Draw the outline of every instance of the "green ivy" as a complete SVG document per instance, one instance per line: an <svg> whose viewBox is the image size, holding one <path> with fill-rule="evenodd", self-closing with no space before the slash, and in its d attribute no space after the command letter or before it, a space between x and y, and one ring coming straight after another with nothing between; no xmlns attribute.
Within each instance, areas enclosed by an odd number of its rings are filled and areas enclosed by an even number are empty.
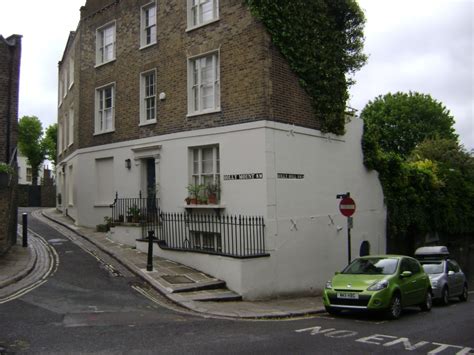
<svg viewBox="0 0 474 355"><path fill-rule="evenodd" d="M310 97L315 115L320 122L322 131L343 135L345 130L345 121L346 103L349 97L348 88L355 82L348 76L359 69L365 64L367 57L362 53L363 45L363 29L365 22L365 16L355 0L244 0L254 14L266 27L270 34L275 45L286 59L294 72L298 75L301 84Z"/></svg>

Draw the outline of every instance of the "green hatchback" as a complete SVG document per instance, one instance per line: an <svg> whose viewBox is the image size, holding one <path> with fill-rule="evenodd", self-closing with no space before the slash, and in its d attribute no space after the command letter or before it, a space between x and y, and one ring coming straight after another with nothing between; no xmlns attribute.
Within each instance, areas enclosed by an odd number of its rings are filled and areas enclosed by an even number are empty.
<svg viewBox="0 0 474 355"><path fill-rule="evenodd" d="M328 313L336 314L345 309L349 310L354 309L385 312L389 318L396 319L400 317L402 308L408 306L419 306L424 311L430 311L432 307L432 292L429 278L417 260L407 256L391 255L381 255L379 256L367 256L356 259L341 272L337 272L335 276L326 284L323 296L323 302Z"/></svg>

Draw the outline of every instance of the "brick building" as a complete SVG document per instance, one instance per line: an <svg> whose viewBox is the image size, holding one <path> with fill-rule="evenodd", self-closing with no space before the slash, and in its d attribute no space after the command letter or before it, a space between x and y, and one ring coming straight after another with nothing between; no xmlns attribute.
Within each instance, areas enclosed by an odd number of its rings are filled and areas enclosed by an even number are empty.
<svg viewBox="0 0 474 355"><path fill-rule="evenodd" d="M229 286L247 298L270 297L285 294L318 292L329 275L347 260L342 228L344 221L337 209L336 194L350 190L358 201L358 230L353 231L354 255L363 241L369 241L374 252L385 252L385 210L382 193L376 174L368 172L363 168L360 141L362 122L356 118L351 119L344 137L319 132L320 124L313 114L309 98L261 23L255 19L242 0L179 1L119 0L88 0L81 10L81 19L75 32L71 32L59 68L59 157L57 173L59 209L73 218L78 225L94 226L111 214L110 206L117 192L119 197L157 196L161 210L188 215L197 214L264 216L265 254L258 258L237 258L218 255L226 241L222 233L193 231L191 243L201 247L200 253L160 249L159 254L195 267L226 280ZM188 184L218 183L220 187L219 201L210 205L185 205Z"/></svg>
<svg viewBox="0 0 474 355"><path fill-rule="evenodd" d="M9 164L16 169L16 154L18 123L18 106L19 84L21 49L21 36L17 35L13 35L7 38L0 35L0 162ZM16 226L17 204L16 193L17 179L14 175L6 186L0 186L0 255L7 251L16 239Z"/></svg>

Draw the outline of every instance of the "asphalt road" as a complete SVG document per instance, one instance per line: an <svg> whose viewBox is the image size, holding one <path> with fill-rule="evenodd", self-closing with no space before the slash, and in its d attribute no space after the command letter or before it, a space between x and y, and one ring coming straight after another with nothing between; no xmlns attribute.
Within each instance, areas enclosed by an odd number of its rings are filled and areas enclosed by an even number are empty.
<svg viewBox="0 0 474 355"><path fill-rule="evenodd" d="M211 318L185 311L172 304L149 288L119 264L83 241L79 240L72 241L49 226L30 217L29 227L49 241L59 255L57 269L44 284L19 298L0 305L0 354L19 353L66 354L74 353L181 354L237 353L300 354L341 354L398 353L463 354L474 353L474 295L470 294L471 300L463 303L454 300L448 307L435 307L430 313L424 313L415 308L404 311L402 318L396 321L387 321L377 316L351 313L336 317L323 314L316 317L293 320L245 321Z"/></svg>

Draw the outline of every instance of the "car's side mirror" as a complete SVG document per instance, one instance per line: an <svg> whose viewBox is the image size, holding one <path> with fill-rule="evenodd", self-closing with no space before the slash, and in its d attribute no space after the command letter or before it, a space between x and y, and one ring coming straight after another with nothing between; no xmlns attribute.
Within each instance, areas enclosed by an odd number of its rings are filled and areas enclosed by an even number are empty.
<svg viewBox="0 0 474 355"><path fill-rule="evenodd" d="M454 275L455 273L455 272L451 270L449 271L448 272L448 276Z"/></svg>
<svg viewBox="0 0 474 355"><path fill-rule="evenodd" d="M412 272L410 271L404 271L400 274L400 278L407 278L412 276Z"/></svg>

